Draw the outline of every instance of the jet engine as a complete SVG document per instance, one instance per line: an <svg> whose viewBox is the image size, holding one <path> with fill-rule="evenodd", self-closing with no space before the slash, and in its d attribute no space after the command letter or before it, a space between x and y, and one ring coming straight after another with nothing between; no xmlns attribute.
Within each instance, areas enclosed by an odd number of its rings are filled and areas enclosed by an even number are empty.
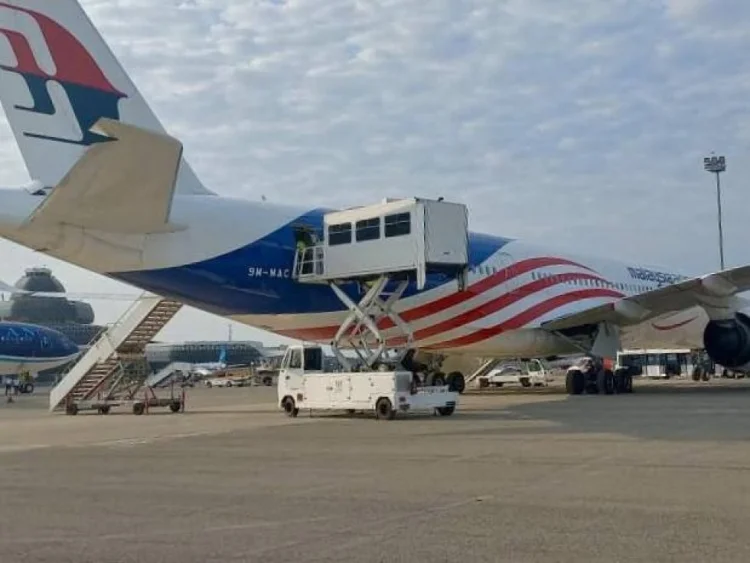
<svg viewBox="0 0 750 563"><path fill-rule="evenodd" d="M718 320L712 320L708 322L704 331L704 346L707 354L716 363L727 368L741 371L750 370L750 317L743 313L737 312L734 319Z"/></svg>

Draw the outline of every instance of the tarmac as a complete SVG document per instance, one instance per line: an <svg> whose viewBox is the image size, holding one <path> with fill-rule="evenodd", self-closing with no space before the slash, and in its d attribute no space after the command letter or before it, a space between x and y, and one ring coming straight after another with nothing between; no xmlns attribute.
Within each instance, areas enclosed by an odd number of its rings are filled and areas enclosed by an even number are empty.
<svg viewBox="0 0 750 563"><path fill-rule="evenodd" d="M170 414L165 409L137 417L124 410L104 416L48 414L44 393L0 406L0 482L4 484L0 505L0 563L77 562L202 563L225 562L564 562L750 562L750 539L746 533L750 511L750 381L637 383L633 395L568 397L558 389L464 395L454 417L414 417L381 422L369 417L305 415L290 420L276 409L274 388L190 389L186 413Z"/></svg>

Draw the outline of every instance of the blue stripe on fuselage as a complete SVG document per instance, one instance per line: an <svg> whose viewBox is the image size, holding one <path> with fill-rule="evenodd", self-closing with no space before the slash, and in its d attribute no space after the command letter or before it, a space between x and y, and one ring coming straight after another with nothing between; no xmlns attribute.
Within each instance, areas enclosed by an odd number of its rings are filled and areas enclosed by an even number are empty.
<svg viewBox="0 0 750 563"><path fill-rule="evenodd" d="M303 224L322 231L323 215L327 210L318 209L301 216L259 240L223 255L195 263L162 269L111 273L112 277L144 289L220 315L265 314L308 314L343 310L344 306L329 287L297 283L291 277L295 247L295 225ZM479 265L511 240L503 238L471 233L470 238L470 262L472 266ZM452 280L445 275L430 275L424 291L435 288ZM355 299L358 294L358 284L352 283L346 286L346 292ZM418 293L415 287L409 287L404 296Z"/></svg>

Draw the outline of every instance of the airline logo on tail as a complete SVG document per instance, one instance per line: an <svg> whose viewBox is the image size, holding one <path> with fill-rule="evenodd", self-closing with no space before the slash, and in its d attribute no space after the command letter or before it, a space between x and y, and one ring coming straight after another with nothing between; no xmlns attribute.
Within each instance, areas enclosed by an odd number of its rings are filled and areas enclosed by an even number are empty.
<svg viewBox="0 0 750 563"><path fill-rule="evenodd" d="M0 33L6 37L16 58L16 66L0 65L0 69L20 75L24 79L32 101L31 105L13 105L17 111L28 112L58 120L71 110L79 129L79 133L69 137L64 137L47 134L43 131L24 131L24 136L85 146L108 140L106 137L90 132L90 128L102 117L120 120L118 101L127 96L113 86L89 52L73 34L46 15L0 1ZM55 68L53 75L42 69L34 51L36 35L31 33L19 13L31 18L37 24ZM49 82L56 82L62 88L70 106L69 111L64 100L53 100L49 87ZM56 131L60 130L59 124L54 127Z"/></svg>

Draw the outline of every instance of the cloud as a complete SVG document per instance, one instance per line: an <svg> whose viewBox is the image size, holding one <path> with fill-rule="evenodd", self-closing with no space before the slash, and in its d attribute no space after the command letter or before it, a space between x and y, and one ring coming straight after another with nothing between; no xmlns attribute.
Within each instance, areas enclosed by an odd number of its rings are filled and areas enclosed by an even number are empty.
<svg viewBox="0 0 750 563"><path fill-rule="evenodd" d="M702 170L702 157L713 149L726 155L730 167L724 178L727 260L732 264L750 262L745 212L750 206L748 145L750 141L750 65L745 54L750 46L750 7L730 0L570 0L563 3L550 0L326 0L182 0L155 4L148 0L83 0L83 5L167 128L184 139L187 157L207 186L221 193L282 202L305 200L312 205L353 205L401 195L444 196L468 203L473 229L554 244L560 247L698 272L717 266L714 180ZM0 139L0 160L7 183L27 179L6 126ZM66 270L71 285L91 279L77 271Z"/></svg>

